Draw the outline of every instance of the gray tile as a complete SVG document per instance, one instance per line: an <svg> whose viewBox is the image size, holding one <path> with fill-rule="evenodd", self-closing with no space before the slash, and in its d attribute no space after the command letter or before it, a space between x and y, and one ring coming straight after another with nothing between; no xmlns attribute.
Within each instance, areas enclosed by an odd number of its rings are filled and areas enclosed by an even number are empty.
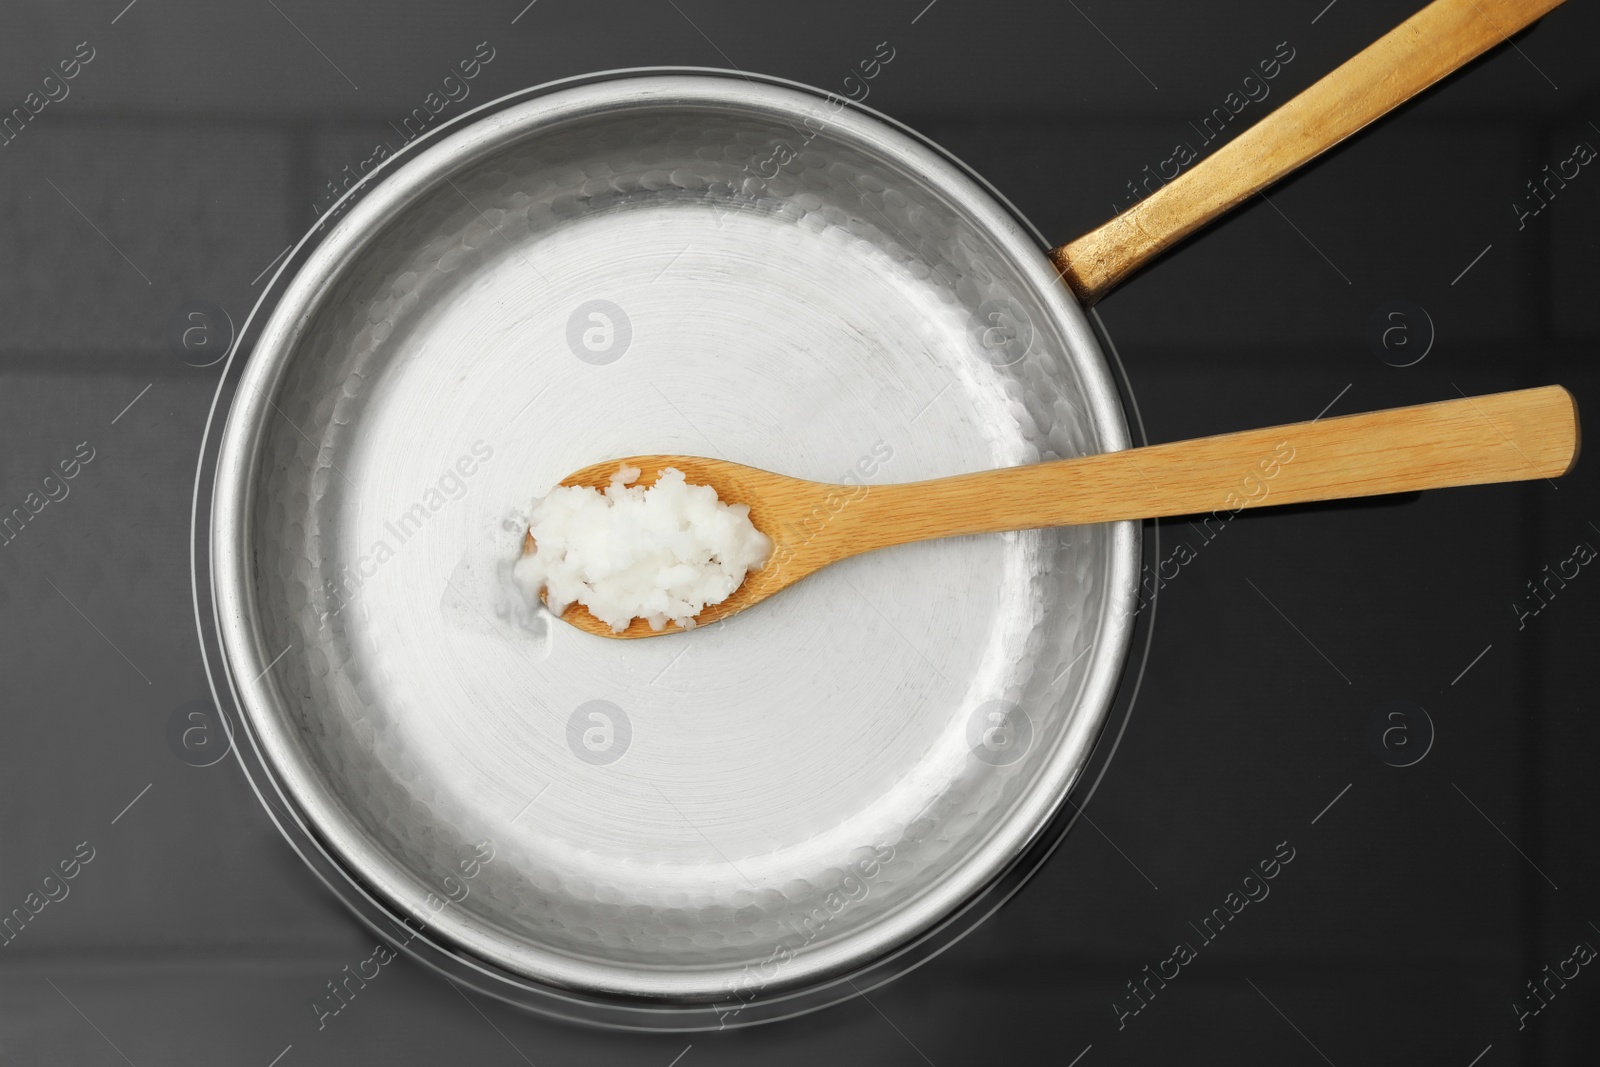
<svg viewBox="0 0 1600 1067"><path fill-rule="evenodd" d="M254 293L249 281L291 237L284 201L289 174L285 137L269 130L241 130L207 124L45 122L60 117L46 113L8 149L0 176L0 222L9 237L0 247L0 315L8 325L0 344L0 361L29 360L34 367L89 360L110 370L131 358L150 360L169 353L172 318L184 302L200 298L224 306L241 322Z"/></svg>

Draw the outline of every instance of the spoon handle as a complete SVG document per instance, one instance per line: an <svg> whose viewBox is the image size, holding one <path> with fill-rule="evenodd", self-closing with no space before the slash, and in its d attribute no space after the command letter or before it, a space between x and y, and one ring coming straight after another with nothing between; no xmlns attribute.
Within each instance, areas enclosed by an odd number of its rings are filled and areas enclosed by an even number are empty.
<svg viewBox="0 0 1600 1067"><path fill-rule="evenodd" d="M1064 280L1084 304L1093 304L1128 275L1192 233L1528 25L1564 0L1437 0L1206 158L1109 222L1049 253Z"/></svg>
<svg viewBox="0 0 1600 1067"><path fill-rule="evenodd" d="M921 482L872 487L838 517L853 527L842 539L863 550L907 542L976 533L1238 510L1248 507L1321 501L1465 485L1557 477L1569 471L1578 453L1579 429L1575 400L1563 386L1548 386L1307 422Z"/></svg>

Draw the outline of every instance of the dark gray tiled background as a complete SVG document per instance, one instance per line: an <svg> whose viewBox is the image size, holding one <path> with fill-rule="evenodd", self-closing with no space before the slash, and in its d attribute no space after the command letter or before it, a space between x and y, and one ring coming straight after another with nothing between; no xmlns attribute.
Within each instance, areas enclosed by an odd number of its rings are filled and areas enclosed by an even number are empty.
<svg viewBox="0 0 1600 1067"><path fill-rule="evenodd" d="M753 5L709 0L547 1L443 4L77 0L7 8L0 40L0 107L10 109L84 39L96 57L0 158L0 506L8 511L83 440L96 458L0 555L0 909L10 911L83 839L97 850L70 890L0 951L0 1063L261 1064L394 1063L617 1064L1008 1063L1167 1063L1591 1064L1600 1045L1600 979L1587 968L1520 1032L1511 1005L1541 968L1600 938L1596 698L1600 578L1587 569L1520 633L1510 604L1579 540L1600 546L1599 467L1592 459L1566 480L1242 518L1163 592L1150 671L1125 741L1083 824L1015 901L953 950L873 996L779 1026L691 1037L599 1034L463 997L409 961L393 965L320 1033L309 1006L330 976L369 954L373 937L344 914L280 838L233 763L193 769L171 755L164 731L175 706L206 694L189 590L188 523L194 463L218 370L186 367L168 344L169 321L185 300L211 300L242 321L264 268L311 224L322 183L356 161L482 40L496 49L468 104L559 76L640 64L736 65L832 88L885 38L898 50L867 102L931 135L981 170L1053 239L1099 224L1143 165L1155 162L1282 40L1296 49L1268 104L1287 98L1410 13L1417 0L1264 0ZM1600 147L1600 9L1575 0L1534 30L1349 144L1130 284L1103 304L1153 441L1314 416L1337 396L1340 413L1558 381L1599 411L1600 172L1589 167L1520 232L1510 203L1578 140ZM1282 839L1299 851L1273 889L1121 1032L1110 1003ZM1403 770L1381 764L1365 740L1373 707L1396 697L1426 706L1438 732L1427 759ZM1414 368L1387 367L1364 339L1372 312L1396 297L1425 306L1438 330L1433 352Z"/></svg>

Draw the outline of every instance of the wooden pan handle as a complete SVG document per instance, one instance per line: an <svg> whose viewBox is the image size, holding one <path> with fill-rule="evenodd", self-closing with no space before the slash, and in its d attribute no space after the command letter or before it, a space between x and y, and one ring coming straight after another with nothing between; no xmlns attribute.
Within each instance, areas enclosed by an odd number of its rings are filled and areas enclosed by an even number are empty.
<svg viewBox="0 0 1600 1067"><path fill-rule="evenodd" d="M1215 219L1557 7L1564 0L1437 0L1149 197L1098 228L1049 252L1064 280L1084 305L1093 304L1123 279L1196 230Z"/></svg>

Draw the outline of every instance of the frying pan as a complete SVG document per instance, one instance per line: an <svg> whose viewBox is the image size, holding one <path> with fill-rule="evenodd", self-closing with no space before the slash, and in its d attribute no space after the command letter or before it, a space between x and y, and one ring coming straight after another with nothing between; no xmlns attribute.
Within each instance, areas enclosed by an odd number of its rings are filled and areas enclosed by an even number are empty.
<svg viewBox="0 0 1600 1067"><path fill-rule="evenodd" d="M658 641L621 644L578 634L507 596L501 579L521 540L518 509L568 471L610 454L701 452L817 480L902 481L1128 447L1123 411L1085 307L1177 241L1557 5L1549 0L1440 0L1109 224L1048 252L1023 218L961 163L886 117L799 85L727 72L631 71L558 83L463 116L368 176L285 261L230 356L216 406L227 418L196 487L209 506L208 572L195 589L215 692L240 711L234 744L258 794L329 884L387 939L478 989L547 1012L632 1027L726 1027L777 1017L931 930L1008 872L1055 815L1088 760L1115 693L1136 614L1137 523L917 544L843 563L724 625Z"/></svg>

